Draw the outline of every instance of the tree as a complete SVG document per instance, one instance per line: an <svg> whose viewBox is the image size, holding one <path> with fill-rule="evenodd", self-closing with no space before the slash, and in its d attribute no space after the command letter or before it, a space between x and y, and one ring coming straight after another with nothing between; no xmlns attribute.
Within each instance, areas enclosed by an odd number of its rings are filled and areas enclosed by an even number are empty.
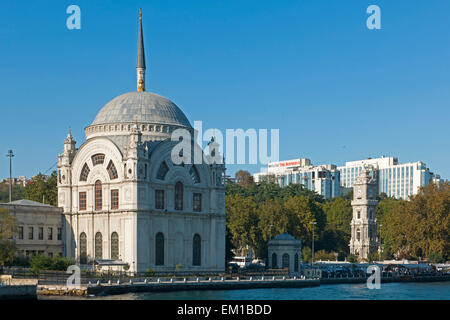
<svg viewBox="0 0 450 320"><path fill-rule="evenodd" d="M230 261L231 261L234 255L232 251L235 247L233 244L232 239L232 235L227 225L226 227L226 232L225 230L226 235L225 240L225 265Z"/></svg>
<svg viewBox="0 0 450 320"><path fill-rule="evenodd" d="M336 252L328 252L325 250L320 250L316 252L315 251L314 257L315 261L320 261L318 260L325 261L335 261L338 255Z"/></svg>
<svg viewBox="0 0 450 320"><path fill-rule="evenodd" d="M75 261L73 259L69 259L62 257L58 256L54 257L50 257L39 254L33 256L30 261L30 266L33 272L38 272L41 270L54 270L65 271L71 265L75 264Z"/></svg>
<svg viewBox="0 0 450 320"><path fill-rule="evenodd" d="M242 248L248 245L254 249L257 247L258 217L256 212L257 206L253 199L248 197L245 198L239 195L230 195L226 197L226 213L227 211L226 220L227 226L231 234L231 241L234 246L238 248Z"/></svg>
<svg viewBox="0 0 450 320"><path fill-rule="evenodd" d="M236 183L244 188L247 188L254 184L253 176L247 171L243 170L240 170L235 173L235 175Z"/></svg>
<svg viewBox="0 0 450 320"><path fill-rule="evenodd" d="M23 199L24 195L24 189L23 185L19 184L12 186L12 200ZM9 202L9 184L5 183L0 183L0 202Z"/></svg>
<svg viewBox="0 0 450 320"><path fill-rule="evenodd" d="M305 262L311 262L312 258L312 252L311 248L307 246L303 246L302 249L302 261Z"/></svg>
<svg viewBox="0 0 450 320"><path fill-rule="evenodd" d="M297 239L302 239L302 241L311 243L312 239L313 227L316 236L318 236L325 226L326 218L320 204L314 201L309 197L305 196L295 196L289 198L283 203L289 218L288 232ZM313 222L317 222L314 226Z"/></svg>
<svg viewBox="0 0 450 320"><path fill-rule="evenodd" d="M279 199L268 199L262 204L258 207L259 219L258 228L259 228L262 240L266 243L271 239L280 234L287 232L288 228L289 220L287 213L284 209ZM268 254L266 252L262 252L259 256L264 257ZM262 247L260 244L259 248L264 248L264 244Z"/></svg>
<svg viewBox="0 0 450 320"><path fill-rule="evenodd" d="M352 210L351 201L343 198L335 198L328 201L323 205L323 210L326 216L326 225L322 233L318 242L318 247L328 251L337 251L342 254L343 253L348 254L348 246L351 235L351 227L350 225L352 217Z"/></svg>
<svg viewBox="0 0 450 320"><path fill-rule="evenodd" d="M380 202L377 208L377 214L380 214L379 221L384 225L381 229L383 243L383 250L387 249L394 253L398 258L425 257L432 255L438 255L446 259L450 256L450 244L448 236L450 232L450 184L447 182L439 185L432 183L425 187L422 187L417 195L412 196L409 201L402 201L390 199L386 199Z"/></svg>
<svg viewBox="0 0 450 320"><path fill-rule="evenodd" d="M16 249L15 243L12 240L15 232L17 232L16 218L10 215L9 215L8 211L4 209L0 209L0 265L3 266L12 262L14 258L14 254Z"/></svg>
<svg viewBox="0 0 450 320"><path fill-rule="evenodd" d="M286 199L296 196L303 196L311 198L314 202L324 203L324 197L316 192L308 189L303 186L305 185L299 184L290 184L285 187L281 188L280 193L280 197Z"/></svg>
<svg viewBox="0 0 450 320"><path fill-rule="evenodd" d="M54 170L51 175L48 177L40 173L31 179L28 183L25 188L25 195L26 199L27 199L39 202L44 202L48 204L56 206L57 204L57 174Z"/></svg>

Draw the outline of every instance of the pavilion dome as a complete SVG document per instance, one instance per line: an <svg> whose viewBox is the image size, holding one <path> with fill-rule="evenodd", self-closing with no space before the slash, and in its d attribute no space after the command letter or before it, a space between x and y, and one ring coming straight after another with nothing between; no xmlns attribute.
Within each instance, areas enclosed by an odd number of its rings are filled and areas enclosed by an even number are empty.
<svg viewBox="0 0 450 320"><path fill-rule="evenodd" d="M296 240L293 236L287 233L282 233L284 234L281 234L275 237L273 240Z"/></svg>

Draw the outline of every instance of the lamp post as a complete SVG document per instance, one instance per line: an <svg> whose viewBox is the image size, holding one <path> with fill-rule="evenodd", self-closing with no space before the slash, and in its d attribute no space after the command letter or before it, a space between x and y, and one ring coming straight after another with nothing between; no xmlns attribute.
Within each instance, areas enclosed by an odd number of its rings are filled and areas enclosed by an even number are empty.
<svg viewBox="0 0 450 320"><path fill-rule="evenodd" d="M312 232L312 261L311 265L313 266L314 260L314 233L315 225L318 223L316 222L311 222L309 223L313 225L312 229L313 227Z"/></svg>
<svg viewBox="0 0 450 320"><path fill-rule="evenodd" d="M12 202L12 157L14 157L13 151L12 150L8 150L8 154L6 156L10 158L10 171L9 188L9 202Z"/></svg>
<svg viewBox="0 0 450 320"><path fill-rule="evenodd" d="M381 250L382 252L381 243L381 230L382 224L380 224L379 227L380 231L379 244L379 259L381 262Z"/></svg>

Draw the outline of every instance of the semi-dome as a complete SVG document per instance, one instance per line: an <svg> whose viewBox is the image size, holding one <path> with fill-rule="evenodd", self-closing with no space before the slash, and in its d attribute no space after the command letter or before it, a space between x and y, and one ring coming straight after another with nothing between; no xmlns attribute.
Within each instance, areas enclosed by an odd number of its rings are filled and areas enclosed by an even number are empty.
<svg viewBox="0 0 450 320"><path fill-rule="evenodd" d="M141 123L162 124L179 126L192 128L187 118L180 108L167 98L154 93L143 91L136 91L123 94L115 98L106 104L99 112L91 125L126 123L131 123L136 122Z"/></svg>

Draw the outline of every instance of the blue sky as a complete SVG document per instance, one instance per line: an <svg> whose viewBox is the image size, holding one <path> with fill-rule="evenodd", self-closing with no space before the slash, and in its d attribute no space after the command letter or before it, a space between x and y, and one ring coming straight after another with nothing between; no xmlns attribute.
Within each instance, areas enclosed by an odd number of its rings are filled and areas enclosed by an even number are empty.
<svg viewBox="0 0 450 320"><path fill-rule="evenodd" d="M84 141L84 127L90 124L101 107L116 96L135 89L135 71L139 7L143 7L148 89L171 99L182 109L191 121L203 120L203 128L280 128L280 159L307 157L315 164L330 163L341 165L348 161L384 155L398 157L400 162L424 161L430 169L445 178L450 178L450 36L450 1L367 1L284 0L280 1L226 0L182 1L167 0L139 1L19 1L3 0L0 4L0 178L9 175L7 149L15 150L13 174L30 176L50 169L56 161L69 125L78 144ZM82 30L68 30L66 9L71 3L81 7ZM380 5L382 30L368 30L366 8L372 4ZM259 165L249 166L229 166L229 175L241 167L255 173Z"/></svg>

